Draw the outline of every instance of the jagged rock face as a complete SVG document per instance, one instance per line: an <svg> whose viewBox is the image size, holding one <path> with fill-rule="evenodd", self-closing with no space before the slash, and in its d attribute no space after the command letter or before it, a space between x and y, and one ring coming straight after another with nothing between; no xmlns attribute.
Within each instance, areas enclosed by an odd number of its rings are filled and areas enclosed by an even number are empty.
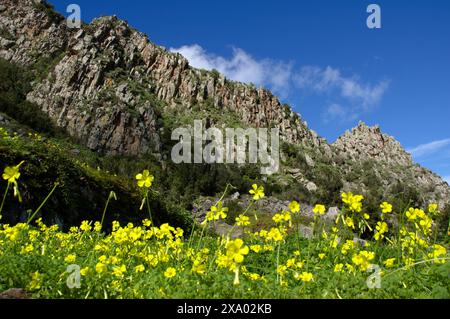
<svg viewBox="0 0 450 319"><path fill-rule="evenodd" d="M125 22L113 17L100 18L79 30L68 29L64 20L50 18L36 6L35 1L28 0L13 1L9 0L4 2L6 10L0 13L0 27L7 29L13 36L15 45L1 45L0 57L23 64L31 64L39 58L33 52L48 52L49 57L57 53L63 55L45 80L37 84L29 95L29 100L39 105L63 128L86 143L91 149L120 154L140 154L158 150L160 142L155 121L154 106L139 95L132 92L130 83L138 83L144 92L155 94L158 99L174 107L188 107L210 99L218 109L225 107L237 113L244 124L255 127L279 127L283 139L291 143L300 143L323 148L330 153L328 144L307 128L299 116L288 107L283 105L269 91L226 80L223 76L191 68L185 58L178 54L173 54L150 42L145 35L129 27Z"/></svg>
<svg viewBox="0 0 450 319"><path fill-rule="evenodd" d="M43 5L41 0L2 0L0 11L0 27L1 31L0 40L0 56L7 60L13 61L24 65L28 65L43 57L51 56L66 47L68 38L70 31L63 22L62 17L58 20L54 21L42 10L37 9L39 5Z"/></svg>
<svg viewBox="0 0 450 319"><path fill-rule="evenodd" d="M407 153L403 148L400 143L390 136L381 132L379 126L369 127L360 121L358 126L353 128L351 132L348 131L333 143L337 154L351 159L355 161L363 161L369 158L378 161L382 161L391 164L395 164L403 166L411 166L413 162L410 154Z"/></svg>
<svg viewBox="0 0 450 319"><path fill-rule="evenodd" d="M66 54L46 79L35 87L28 97L29 100L41 106L43 110L56 120L58 125L65 128L72 134L80 138L92 149L109 153L135 155L151 152L158 152L160 145L159 136L157 131L154 105L142 95L132 93L132 79L140 85L139 73L133 71L136 53L143 44L137 45L134 37L129 38L124 36L128 30L119 24L115 29L113 18L106 21L95 21L88 31L80 30L69 39ZM114 78L108 74L116 70L130 70L128 77L120 78Z"/></svg>
<svg viewBox="0 0 450 319"><path fill-rule="evenodd" d="M399 181L406 182L420 191L423 197L430 201L439 203L441 208L450 201L450 189L447 184L442 178L430 171L415 164L414 163L410 154L406 152L399 142L392 137L381 132L379 126L369 127L364 123L360 122L358 126L340 137L332 145L335 151L337 157L349 159L353 162L362 163L370 161L374 162L370 168L387 189ZM348 182L344 188L350 191L356 186ZM348 166L347 171L352 170L353 166Z"/></svg>

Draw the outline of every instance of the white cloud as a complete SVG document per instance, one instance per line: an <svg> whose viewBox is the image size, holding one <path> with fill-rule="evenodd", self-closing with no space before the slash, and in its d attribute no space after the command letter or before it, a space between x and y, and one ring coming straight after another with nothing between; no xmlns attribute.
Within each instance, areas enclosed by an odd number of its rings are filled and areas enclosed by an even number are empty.
<svg viewBox="0 0 450 319"><path fill-rule="evenodd" d="M338 119L342 121L355 120L357 117L356 113L348 112L347 108L341 105L342 104L333 103L329 105L328 106L322 116L325 123L328 123L335 119Z"/></svg>
<svg viewBox="0 0 450 319"><path fill-rule="evenodd" d="M192 67L209 70L215 69L232 80L268 87L283 98L287 98L292 89L299 88L305 90L309 89L321 94L333 97L322 115L328 121L335 117L344 120L354 120L361 114L368 111L380 102L389 86L389 81L381 81L375 85L362 82L358 76L347 77L338 69L329 66L322 68L315 66L305 66L295 70L292 63L267 59L258 60L240 48L233 48L231 57L227 58L214 54L209 53L197 44L169 49L173 52L179 53L186 57Z"/></svg>
<svg viewBox="0 0 450 319"><path fill-rule="evenodd" d="M427 156L437 152L438 151L447 146L450 145L450 138L446 139L434 141L429 143L420 145L416 147L407 150L407 151L417 158Z"/></svg>
<svg viewBox="0 0 450 319"><path fill-rule="evenodd" d="M300 88L310 88L321 92L326 91L337 86L341 78L340 71L327 66L324 70L315 66L304 66L298 73L294 75L294 80Z"/></svg>
<svg viewBox="0 0 450 319"><path fill-rule="evenodd" d="M327 109L325 113L325 117L335 116L344 119L343 113L345 112L347 120L357 118L361 113L369 111L372 107L378 104L381 100L389 86L389 81L381 81L375 85L364 83L357 76L349 77L343 76L340 70L331 67L321 68L313 66L306 66L301 68L300 72L293 77L297 86L302 89L310 89L317 92L330 94L335 91L339 92L341 98L348 100L347 107L336 107L337 103L332 103Z"/></svg>
<svg viewBox="0 0 450 319"><path fill-rule="evenodd" d="M238 48L233 48L232 52L232 56L228 59L217 55L206 52L200 45L195 44L183 46L179 48L171 48L170 51L182 54L189 62L192 67L209 70L215 69L226 76L229 79L246 83L252 83L259 86L268 86L281 95L287 95L289 90L292 71L292 64L280 61L276 61L268 59L257 60L243 50Z"/></svg>
<svg viewBox="0 0 450 319"><path fill-rule="evenodd" d="M375 85L374 86L365 84L358 83L355 79L341 79L342 81L341 92L342 96L354 99L360 100L364 108L368 108L379 103L383 96L389 85L389 81L382 81Z"/></svg>

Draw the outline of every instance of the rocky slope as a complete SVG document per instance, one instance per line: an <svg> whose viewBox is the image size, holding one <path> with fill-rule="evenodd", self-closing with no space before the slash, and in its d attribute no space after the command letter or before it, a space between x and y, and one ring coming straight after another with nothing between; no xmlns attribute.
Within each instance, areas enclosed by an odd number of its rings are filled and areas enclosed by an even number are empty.
<svg viewBox="0 0 450 319"><path fill-rule="evenodd" d="M337 139L332 145L338 158L349 161L352 165L347 166L343 165L344 171L350 172L356 165L364 163L370 160L370 168L386 190L399 182L406 183L419 191L423 197L429 200L439 202L442 207L450 201L450 190L448 184L440 177L429 170L422 167L414 163L410 154L406 152L399 142L392 137L381 132L379 126L369 127L360 121L358 126L347 132ZM356 185L348 184L346 188L350 189Z"/></svg>
<svg viewBox="0 0 450 319"><path fill-rule="evenodd" d="M358 161L363 160L368 157L378 162L384 162L390 165L411 166L413 163L411 155L404 150L400 143L390 136L382 133L379 126L369 127L362 122L360 122L358 126L340 136L334 144L337 156L341 155L353 161Z"/></svg>
<svg viewBox="0 0 450 319"><path fill-rule="evenodd" d="M326 188L327 178L318 179L318 174L309 172L326 167L336 173L342 182L343 189L358 189L369 192L369 182L351 175L369 173L377 180L376 187L385 190L399 183L416 188L429 200L437 200L442 206L450 201L450 188L441 178L429 171L416 165L396 140L380 132L378 127L370 128L363 124L346 133L331 145L308 128L300 116L288 106L283 104L267 90L240 83L230 81L216 72L209 72L192 68L184 57L170 52L150 42L146 35L132 28L125 22L115 17L102 17L79 29L68 29L64 20L42 0L1 0L0 5L0 58L40 70L26 99L36 104L59 125L91 149L104 153L126 155L137 155L149 153L160 153L164 143L164 130L171 129L160 120L176 111L183 110L195 116L194 106L210 105L218 112L232 112L245 125L256 127L279 127L284 141L298 147L299 152L305 151L306 166L302 168L285 167L285 172L295 171L294 177L312 193L322 186Z"/></svg>
<svg viewBox="0 0 450 319"><path fill-rule="evenodd" d="M237 113L244 123L260 127L277 126L281 129L284 139L293 143L306 141L327 146L324 141L308 130L298 115L288 107L282 106L278 99L266 90L228 81L222 75L191 68L185 58L178 54L171 53L149 41L147 36L129 27L127 23L114 17L102 17L78 30L68 29L64 21L43 10L44 2L32 0L19 0L20 6L13 0L5 0L1 14L0 27L12 36L10 40L1 39L0 57L23 64L31 64L44 57L57 59L46 78L35 86L28 99L37 103L63 127L86 142L90 148L116 153L140 154L158 146L159 141L155 123L154 106L149 99L132 91L137 89L153 95L159 100L173 107L187 107L211 99L217 108L227 108Z"/></svg>

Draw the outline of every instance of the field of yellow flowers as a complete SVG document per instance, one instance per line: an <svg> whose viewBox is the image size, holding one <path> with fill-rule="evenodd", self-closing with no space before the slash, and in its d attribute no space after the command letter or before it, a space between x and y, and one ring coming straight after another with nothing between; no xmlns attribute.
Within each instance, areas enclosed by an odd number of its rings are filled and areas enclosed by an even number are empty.
<svg viewBox="0 0 450 319"><path fill-rule="evenodd" d="M154 178L148 169L136 175L136 184L142 191L142 203L140 209L145 216L140 225L112 223L112 232L106 233L103 225L109 202L115 200L115 193L111 192L100 221L85 221L66 232L59 231L58 226L46 226L38 216L55 189L53 189L37 210L31 213L27 222L13 225L0 224L0 292L9 288L24 288L36 298L450 298L450 268L448 246L445 242L437 243L433 219L439 215L438 205L432 203L425 209L411 207L402 212L394 212L392 205L386 202L381 203L377 214L368 215L364 210L364 196L350 193L342 193L342 210L334 222L330 226L321 221L327 207L321 204L315 205L312 223L313 237L309 239L301 237L298 232L296 218L300 213L300 204L292 200L288 210L274 214L270 227L254 232L250 227L258 216L249 216L248 211L253 204L265 196L263 186L254 184L251 188L252 202L235 220L235 226L245 229L243 237L234 239L226 235L220 237L210 234L208 226L226 218L230 211L222 203L227 191L210 209L203 223L193 225L189 232L165 223L158 225L153 223L149 200ZM1 199L0 216L6 200L22 200L20 190L21 164L5 167L2 176L2 182L6 184L6 190ZM398 225L388 224L387 216L394 213L400 216ZM355 235L371 234L367 240L354 240ZM378 220L373 228L368 220L376 215Z"/></svg>

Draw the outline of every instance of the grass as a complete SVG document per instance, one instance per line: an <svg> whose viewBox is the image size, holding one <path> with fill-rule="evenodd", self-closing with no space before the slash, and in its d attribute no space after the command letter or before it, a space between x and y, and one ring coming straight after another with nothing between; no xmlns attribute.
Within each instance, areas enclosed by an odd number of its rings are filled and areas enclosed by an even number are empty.
<svg viewBox="0 0 450 319"><path fill-rule="evenodd" d="M246 229L244 238L232 240L226 235L219 237L207 233L202 225L224 218L231 213L219 203L226 197L226 191L217 204L213 206L204 223L197 225L187 236L182 228L171 226L167 223L153 224L149 218L137 223L122 224L114 220L111 225L101 222L83 221L79 227L72 226L67 232L60 231L57 225L47 226L39 219L14 225L0 224L0 291L13 287L26 289L36 298L313 298L450 298L448 240L437 244L431 220L440 214L436 206L430 205L427 210L412 208L396 214L402 215L400 227L388 226L383 231L381 227L371 230L372 238L363 244L354 243L353 237L365 231L366 219L362 213L363 197L349 193L342 196L343 203L341 215L330 225L321 222L321 209L317 208L315 217L310 222L315 234L311 240L301 238L295 230L302 219L297 203L292 202L288 211L280 212L264 222L265 228L255 232L251 224L235 224ZM20 185L21 166L5 168L3 178L7 186L5 198L9 190ZM143 197L148 201L147 194L152 192L152 177L143 174L140 185ZM396 213L385 203L380 209L377 225L384 223L385 215ZM239 216L251 215L251 207L259 198L255 196L250 204ZM110 196L103 213L108 214ZM374 284L378 278L381 285L377 288ZM103 232L109 225L112 232ZM8 200L18 200L9 195ZM150 205L147 210L151 218Z"/></svg>

